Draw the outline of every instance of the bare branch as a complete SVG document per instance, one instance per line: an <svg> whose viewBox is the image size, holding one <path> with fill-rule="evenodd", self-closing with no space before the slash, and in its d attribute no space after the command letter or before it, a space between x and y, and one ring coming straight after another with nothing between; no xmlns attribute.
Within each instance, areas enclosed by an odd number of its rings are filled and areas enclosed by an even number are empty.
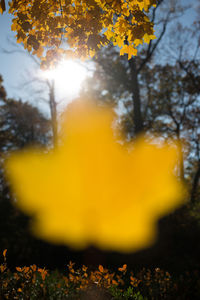
<svg viewBox="0 0 200 300"><path fill-rule="evenodd" d="M169 11L165 20L163 24L163 27L159 37L157 38L155 43L154 43L151 41L150 41L146 54L145 58L142 61L137 71L139 74L140 72L148 61L150 60L154 52L158 46L164 35L166 31L167 25L169 21L169 18L171 14L171 11Z"/></svg>

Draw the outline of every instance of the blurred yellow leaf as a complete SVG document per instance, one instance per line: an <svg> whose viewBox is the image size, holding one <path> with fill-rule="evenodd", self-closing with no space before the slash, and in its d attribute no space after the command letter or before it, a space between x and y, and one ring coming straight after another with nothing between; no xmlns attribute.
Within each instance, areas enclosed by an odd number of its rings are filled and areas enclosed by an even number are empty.
<svg viewBox="0 0 200 300"><path fill-rule="evenodd" d="M133 144L132 151L128 151L125 147L115 141L112 128L113 115L111 110L100 108L88 101L83 100L72 103L67 109L62 127L60 146L46 154L33 150L12 155L8 160L6 164L7 175L10 180L17 198L16 204L26 213L34 217L34 231L40 237L53 242L62 243L79 248L83 248L91 244L101 248L122 251L132 251L152 244L156 237L156 223L159 218L173 210L183 202L183 188L173 172L178 160L178 152L176 146L149 144L142 136Z"/></svg>

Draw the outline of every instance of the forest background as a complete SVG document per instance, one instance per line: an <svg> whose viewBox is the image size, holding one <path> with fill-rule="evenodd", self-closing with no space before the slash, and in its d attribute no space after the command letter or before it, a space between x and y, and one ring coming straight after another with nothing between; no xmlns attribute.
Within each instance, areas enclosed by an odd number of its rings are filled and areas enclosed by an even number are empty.
<svg viewBox="0 0 200 300"><path fill-rule="evenodd" d="M199 85L199 22L198 18L190 20L191 27L185 27L184 16L189 10L193 17L195 14L192 10L198 11L198 0L192 8L186 7L184 2L163 1L150 13L155 24L157 39L152 41L146 46L139 46L138 56L128 60L126 56L120 56L117 47L109 46L101 50L93 60L93 73L83 84L79 95L97 100L101 106L111 104L119 117L116 125L125 135L127 142L131 141L140 131L145 131L147 136L153 134L163 138L171 137L182 142L182 149L183 163L180 167L180 176L189 189L188 201L186 205L172 214L160 220L159 225L159 236L157 242L152 248L126 255L112 252L103 252L92 247L84 251L75 251L63 246L54 246L33 237L29 231L29 218L16 209L12 204L12 198L9 187L3 175L3 168L1 169L0 230L0 239L1 249L8 249L8 259L11 266L36 264L50 268L64 268L63 262L70 260L93 265L104 264L112 266L121 264L125 262L135 268L160 266L168 270L179 271L198 268L200 247L199 238L200 233L199 214L200 142L199 112L200 108L199 97L200 90ZM1 111L0 116L0 146L2 161L4 155L12 150L21 149L36 143L40 145L51 145L56 129L52 125L52 119L55 113L52 109L52 97L46 99L50 113L42 112L37 108L36 97L41 98L41 95L33 96L33 91L28 102L9 97L8 96L1 76L0 87ZM18 55L12 47L6 49L14 53L9 54L2 50L4 56ZM51 95L52 87L46 85L45 96ZM56 105L56 90L53 99ZM38 89L37 83L34 89Z"/></svg>

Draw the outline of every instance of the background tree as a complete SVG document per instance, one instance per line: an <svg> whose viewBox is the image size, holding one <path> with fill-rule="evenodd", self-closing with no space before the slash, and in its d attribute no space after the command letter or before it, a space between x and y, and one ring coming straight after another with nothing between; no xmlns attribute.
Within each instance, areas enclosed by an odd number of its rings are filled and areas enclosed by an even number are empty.
<svg viewBox="0 0 200 300"><path fill-rule="evenodd" d="M0 239L1 249L8 249L10 263L11 265L17 263L21 264L34 262L30 260L35 258L38 262L45 263L40 260L40 254L43 258L42 250L43 248L48 252L49 245L45 244L38 240L34 239L30 233L29 227L29 218L21 213L14 205L15 199L13 195L11 194L9 185L4 176L3 165L6 156L9 155L10 151L21 149L27 146L35 146L39 147L48 146L50 139L50 123L37 108L25 103L20 100L8 99L3 84L3 79L0 75L0 104L1 108L0 115Z"/></svg>
<svg viewBox="0 0 200 300"><path fill-rule="evenodd" d="M199 95L198 82L199 78L198 71L199 62L197 54L198 47L198 43L194 51L194 56L189 60L179 54L178 58L173 56L171 60L171 64L165 64L165 58L160 64L156 64L156 58L146 62L142 68L138 75L138 86L140 93L139 101L140 105L143 128L147 134L160 134L164 138L171 137L181 142L185 146L181 149L183 158L180 168L179 174L182 179L186 178L194 177L195 186L198 188L198 182L197 178L199 173L198 163L199 151L199 120L198 116L199 112ZM100 52L97 61L97 68L93 79L89 80L83 91L87 95L97 98L101 98L102 102L106 102L108 97L120 111L119 125L125 134L127 140L131 140L135 135L135 121L133 117L134 111L134 94L132 91L132 86L133 80L130 76L131 71L128 62L123 58L118 56L116 49L111 47ZM183 55L183 45L186 47L182 38L179 45ZM138 55L134 61L142 61ZM191 195L191 201L194 202L194 197ZM195 171L197 175L192 175Z"/></svg>
<svg viewBox="0 0 200 300"><path fill-rule="evenodd" d="M191 191L190 198L193 208L195 207L197 213L198 209L196 206L199 201L199 195L200 181L199 183L200 175L199 152L199 142L200 138L199 131L200 124L199 123L199 72L200 72L199 68L200 56L199 32L198 28L199 24L198 19L188 28L179 23L175 26L170 35L165 47L166 59L174 66L179 69L182 89L183 93L188 95L193 102L186 110L186 120L184 127L187 128L187 136L186 140L191 148L185 147L188 151L188 155L186 158L186 166L185 170L191 186Z"/></svg>
<svg viewBox="0 0 200 300"><path fill-rule="evenodd" d="M163 40L167 28L174 19L181 15L184 8L171 2L160 0L155 8L152 9L150 16L151 22L157 25L158 23L157 37L155 40L151 40L147 46L141 46L138 50L138 55L127 60L127 57L119 57L118 51L116 48L110 47L101 51L95 60L98 66L95 76L100 78L104 77L104 90L110 95L114 95L116 102L120 101L124 101L127 107L127 102L132 105L131 113L132 129L135 135L146 129L145 118L145 113L147 104L141 94L142 93L141 80L141 74L145 73L145 67L152 63L155 58L157 51Z"/></svg>
<svg viewBox="0 0 200 300"><path fill-rule="evenodd" d="M25 103L20 100L17 101L13 99L5 99L1 104L1 111L0 115L1 125L0 133L1 137L1 151L7 151L12 150L18 148L22 148L28 145L38 144L41 145L47 145L49 138L49 121L34 107L27 103Z"/></svg>
<svg viewBox="0 0 200 300"><path fill-rule="evenodd" d="M6 99L6 95L7 97L5 89L3 85L3 79L1 75L0 76L0 100L2 100Z"/></svg>
<svg viewBox="0 0 200 300"><path fill-rule="evenodd" d="M19 88L22 89L29 89L29 94L31 90L31 96L36 95L36 99L31 100L37 102L34 104L38 105L38 102L47 103L50 114L50 118L49 123L51 128L52 134L52 144L54 147L57 143L58 133L58 119L57 110L58 103L56 102L55 85L54 80L47 79L38 72L40 69L40 64L41 62L39 58L32 55L23 48L21 44L17 44L10 40L8 40L11 47L11 49L0 48L1 51L6 54L11 55L15 53L20 53L27 56L33 61L34 67L32 65L32 70L27 70L26 78Z"/></svg>
<svg viewBox="0 0 200 300"><path fill-rule="evenodd" d="M182 152L183 160L179 170L180 177L185 180L189 187L188 204L178 211L164 219L160 223L160 238L156 246L152 249L132 256L135 261L148 261L148 255L153 259L164 262L166 256L167 266L176 264L180 267L183 262L192 265L193 257L198 262L196 249L200 249L199 243L195 243L195 249L191 246L199 237L199 226L197 222L199 211L199 136L199 81L199 60L198 56L199 40L192 30L182 29L178 30L174 20L183 10L164 10L167 17L165 21L160 23L160 40L151 41L147 48L141 47L137 57L131 58L129 61L119 56L116 48L110 47L101 50L95 60L97 66L93 78L89 79L82 92L92 98L100 99L102 103L107 103L109 99L119 114L118 125L123 131L126 140L130 141L142 130L146 132L147 137L157 136L164 141L168 136L183 143ZM167 2L163 1L155 12L154 17L159 20L163 14L159 13ZM139 114L133 102L138 100ZM147 55L152 48L151 57ZM197 219L192 218L191 214L196 215ZM134 63L130 66L132 59ZM133 116L137 114L137 119ZM154 49L153 45L157 45Z"/></svg>

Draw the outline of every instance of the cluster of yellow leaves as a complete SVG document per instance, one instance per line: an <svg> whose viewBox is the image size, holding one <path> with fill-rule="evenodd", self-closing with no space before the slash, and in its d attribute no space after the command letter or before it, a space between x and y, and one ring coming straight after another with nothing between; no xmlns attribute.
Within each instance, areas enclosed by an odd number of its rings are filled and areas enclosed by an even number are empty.
<svg viewBox="0 0 200 300"><path fill-rule="evenodd" d="M61 137L62 143L50 153L45 154L32 150L12 155L7 162L7 175L13 185L13 189L18 198L16 204L26 213L34 216L34 230L38 236L53 242L64 243L79 248L83 248L91 244L101 248L122 251L130 251L150 245L156 237L156 223L157 219L180 205L183 200L182 186L175 176L174 171L178 158L176 146L149 144L142 136L133 145L133 149L128 152L126 148L115 141L111 127L113 116L111 110L97 107L94 103L84 100L80 100L72 103L67 109Z"/></svg>
<svg viewBox="0 0 200 300"><path fill-rule="evenodd" d="M148 18L147 13L150 7L156 5L156 0L59 0L45 0L47 1L29 0L24 1L18 0L13 0L9 2L10 7L9 12L14 15L12 26L12 30L17 32L16 38L18 43L23 43L26 49L39 57L42 57L45 47L49 48L43 59L43 63L47 62L51 62L51 57L58 58L62 55L77 55L81 57L93 56L99 48L106 45L111 42L121 48L121 54L127 53L129 58L137 53L136 46L155 38L154 34L153 25ZM1 13L5 9L4 0L1 0L0 5ZM67 50L63 45L64 40L67 42L71 50Z"/></svg>
<svg viewBox="0 0 200 300"><path fill-rule="evenodd" d="M165 299L166 297L166 293L169 292L169 291L172 286L171 276L168 272L163 270L159 268L156 268L153 270L143 268L138 274L137 272L137 278L136 278L131 271L132 275L131 277L130 275L131 284L132 286L136 286L134 284L135 282L137 287L140 282L142 285L147 287L149 291L149 293L151 297L150 299L154 299L154 293L155 285L157 288L157 294L161 295L160 296L160 299ZM177 289L177 288L174 284L175 289Z"/></svg>
<svg viewBox="0 0 200 300"><path fill-rule="evenodd" d="M135 288L141 285L149 287L150 291L152 287L156 285L159 289L160 294L165 298L165 294L169 289L171 282L171 277L169 273L164 271L159 268L155 268L155 270L151 271L148 269L142 269L137 275L133 274L133 271L128 272L126 263L122 267L118 268L118 272L112 272L105 268L101 265L99 265L98 269L93 271L89 271L87 267L83 265L80 269L75 269L74 264L75 263L69 262L68 267L69 272L68 277L64 276L66 286L69 288L72 283L73 283L77 290L86 290L92 286L96 286L99 288L108 289L112 286L116 287L122 291L125 283ZM152 297L153 300L153 294Z"/></svg>
<svg viewBox="0 0 200 300"><path fill-rule="evenodd" d="M107 269L100 265L99 265L98 269L93 271L89 271L85 265L82 265L81 269L75 269L74 264L70 261L68 265L68 272L67 276L63 276L65 286L66 290L66 295L68 292L68 288L69 290L72 283L76 290L84 290L94 285L100 288L109 288L114 285L117 286L123 286L124 284L123 276L127 273L127 266L125 263L122 267L118 268L118 272L111 272ZM24 286L24 280L32 284L38 284L36 282L39 274L43 282L40 286L42 287L45 282L46 278L50 276L49 272L44 268L40 268L35 265L20 267L16 267L16 272L14 272L13 276L15 280L21 282L20 286L17 290L19 293L23 292ZM4 250L3 254L4 258L4 263L0 265L1 274L8 270L5 260L7 250ZM133 280L138 281L131 273L130 280L131 286ZM60 283L56 286L59 288ZM4 287L7 287L8 283L7 281L7 285Z"/></svg>
<svg viewBox="0 0 200 300"><path fill-rule="evenodd" d="M152 270L144 268L137 273L129 272L126 264L114 271L106 268L101 265L100 264L96 270L90 270L87 266L83 265L79 268L76 268L74 263L69 262L66 274L54 274L44 269L39 268L35 264L28 267L16 267L17 272L11 273L5 262L5 255L4 257L4 263L0 265L1 275L1 292L4 299L29 299L41 297L41 294L52 295L55 291L56 298L60 298L64 299L73 295L77 295L81 291L80 295L85 295L84 299L94 299L98 292L103 290L109 292L110 288L113 287L119 292L125 292L127 288L133 287L135 292L136 292L139 287L139 290L147 289L150 297L150 299L155 299L155 285L156 287L156 298L159 294L160 299L165 299L172 287L177 292L177 286L173 283L171 275L167 272L159 268L152 269ZM89 297L91 291L93 291L92 298ZM200 275L195 271L197 277Z"/></svg>
<svg viewBox="0 0 200 300"><path fill-rule="evenodd" d="M77 290L81 289L82 290L94 285L100 288L104 288L107 289L111 287L112 286L122 286L124 285L124 281L122 277L126 274L127 269L127 265L125 264L120 268L118 268L119 273L114 272L110 272L107 268L105 268L101 265L99 265L98 270L90 271L88 271L88 266L87 268L84 264L81 269L76 270L74 267L75 263L69 262L68 267L69 274L68 277L65 277L65 282L67 287L68 287L73 283L76 287ZM131 278L130 280L130 285L131 283Z"/></svg>
<svg viewBox="0 0 200 300"><path fill-rule="evenodd" d="M7 250L6 248L3 252L3 258L4 262L0 265L0 272L2 273L7 269L6 256Z"/></svg>
<svg viewBox="0 0 200 300"><path fill-rule="evenodd" d="M21 273L22 273L24 277L29 280L31 279L32 283L35 283L36 279L36 273L38 273L40 274L43 281L44 281L47 275L48 275L48 271L44 268L39 268L34 264L29 267L23 266L25 267L16 267L16 270L18 273L14 273L14 278L18 280L20 278L19 273Z"/></svg>

